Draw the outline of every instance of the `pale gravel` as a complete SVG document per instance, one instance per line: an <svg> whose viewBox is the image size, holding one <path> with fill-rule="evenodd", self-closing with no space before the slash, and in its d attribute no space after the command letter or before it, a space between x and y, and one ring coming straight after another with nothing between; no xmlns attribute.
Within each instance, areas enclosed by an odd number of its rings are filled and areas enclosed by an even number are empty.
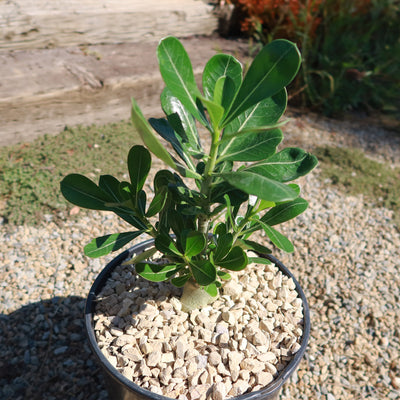
<svg viewBox="0 0 400 400"><path fill-rule="evenodd" d="M310 344L298 371L284 388L281 398L285 400L294 399L352 400L357 399L400 399L400 231L394 226L391 211L373 206L362 196L345 196L328 182L322 182L317 171L302 181L303 195L310 203L310 208L294 222L289 223L283 229L295 243L296 251L291 255L275 252L276 256L292 271L303 287L310 304L312 325ZM83 334L83 315L84 299L95 276L111 257L88 261L82 254L82 247L91 237L120 230L123 226L113 215L92 213L89 217L84 216L77 222L66 221L56 225L49 215L47 222L38 227L0 225L1 252L0 257L0 399L108 399L102 381ZM399 135L395 136L378 128L352 122L344 123L316 119L311 116L304 118L295 117L286 130L289 143L305 142L305 148L326 142L343 145L354 144L366 150L370 156L391 163L398 163L400 159Z"/></svg>
<svg viewBox="0 0 400 400"><path fill-rule="evenodd" d="M112 365L129 380L142 387L171 398L182 400L204 398L199 395L199 384L204 395L210 393L211 399L227 398L259 390L270 382L288 363L299 349L303 330L303 305L292 279L288 279L276 266L252 264L250 268L233 274L230 280L222 284L222 295L207 307L187 313L182 310L182 304L179 298L180 290L164 282L152 283L144 280L137 275L131 265L117 267L97 297L94 324L96 339L103 354ZM219 381L223 383L223 388L218 386Z"/></svg>

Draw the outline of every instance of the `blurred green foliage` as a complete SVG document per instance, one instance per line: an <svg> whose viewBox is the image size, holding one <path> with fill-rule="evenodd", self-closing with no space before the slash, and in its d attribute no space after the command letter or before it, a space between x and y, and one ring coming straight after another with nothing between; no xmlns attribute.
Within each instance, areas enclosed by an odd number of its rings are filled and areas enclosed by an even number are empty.
<svg viewBox="0 0 400 400"><path fill-rule="evenodd" d="M302 69L298 77L289 89L294 104L313 107L322 111L327 115L336 115L348 110L377 111L400 117L400 0L232 0L239 11L242 28L257 42L265 43L277 38L287 38L297 43L302 53L303 61Z"/></svg>

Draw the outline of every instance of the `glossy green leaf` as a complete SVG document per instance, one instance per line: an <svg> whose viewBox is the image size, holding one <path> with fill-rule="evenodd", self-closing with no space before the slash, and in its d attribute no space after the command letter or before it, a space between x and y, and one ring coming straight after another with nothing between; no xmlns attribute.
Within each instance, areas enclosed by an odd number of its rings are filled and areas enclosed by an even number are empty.
<svg viewBox="0 0 400 400"><path fill-rule="evenodd" d="M218 126L221 120L224 113L224 110L222 106L213 101L209 100L202 96L199 96L199 98L206 108L213 126Z"/></svg>
<svg viewBox="0 0 400 400"><path fill-rule="evenodd" d="M170 124L178 135L180 136L183 147L193 156L197 156L202 153L202 151L199 136L195 121L193 117L182 104L171 92L167 86L161 94L161 104L164 111Z"/></svg>
<svg viewBox="0 0 400 400"><path fill-rule="evenodd" d="M123 201L123 200L120 195L119 190L120 181L114 177L110 175L102 175L99 179L99 187L110 195L114 202L118 203Z"/></svg>
<svg viewBox="0 0 400 400"><path fill-rule="evenodd" d="M133 124L140 136L143 142L150 151L161 160L165 162L169 166L175 169L177 168L176 164L168 152L155 135L151 127L144 117L139 107L134 99L132 98L132 119Z"/></svg>
<svg viewBox="0 0 400 400"><path fill-rule="evenodd" d="M147 230L147 226L138 218L132 207L128 207L128 204L124 200L120 193L120 187L121 183L114 177L110 175L101 175L99 181L99 187L109 194L113 198L112 203L106 203L107 206L120 217L133 226L140 230Z"/></svg>
<svg viewBox="0 0 400 400"><path fill-rule="evenodd" d="M204 93L207 98L216 100L214 97L216 83L220 78L225 76L230 78L235 88L234 93L240 87L242 80L242 67L239 61L234 58L233 56L224 54L215 54L207 63L203 71L202 81Z"/></svg>
<svg viewBox="0 0 400 400"><path fill-rule="evenodd" d="M272 262L267 259L262 257L249 257L249 264L253 263L266 265L270 265L271 263Z"/></svg>
<svg viewBox="0 0 400 400"><path fill-rule="evenodd" d="M93 239L91 242L84 247L84 254L90 257L95 258L109 254L111 252L118 250L131 241L143 233L143 231L137 231L135 232L130 232L118 233L104 236Z"/></svg>
<svg viewBox="0 0 400 400"><path fill-rule="evenodd" d="M274 130L280 128L288 123L289 120L283 120L270 125L264 126L254 127L250 128L246 128L229 136L228 135L224 135L221 139L221 143L228 142L235 138L245 135L250 134L255 134L255 135L268 131Z"/></svg>
<svg viewBox="0 0 400 400"><path fill-rule="evenodd" d="M137 201L137 210L140 216L144 216L146 212L146 206L147 196L145 191L141 190L137 195L136 199Z"/></svg>
<svg viewBox="0 0 400 400"><path fill-rule="evenodd" d="M220 174L222 177L232 185L245 192L256 196L262 199L275 202L288 201L295 199L297 197L297 193L292 189L286 185L255 173L244 171L236 171L236 172Z"/></svg>
<svg viewBox="0 0 400 400"><path fill-rule="evenodd" d="M206 286L214 282L216 278L217 274L215 266L211 262L206 260L191 261L190 265L193 276L197 283L201 286Z"/></svg>
<svg viewBox="0 0 400 400"><path fill-rule="evenodd" d="M270 254L271 252L271 250L267 247L257 242L250 240L246 239L244 240L240 240L241 246L248 250L251 250L257 253L264 254Z"/></svg>
<svg viewBox="0 0 400 400"><path fill-rule="evenodd" d="M282 140L283 136L280 129L275 129L273 130L261 132L257 134L253 133L237 136L230 141L221 143L219 157L222 159L232 161L256 161L263 160L267 157L271 156L276 153L276 148Z"/></svg>
<svg viewBox="0 0 400 400"><path fill-rule="evenodd" d="M219 261L215 261L217 265L223 268L234 271L239 271L245 268L248 263L248 259L246 254L244 250L239 246L234 246L231 250L223 259Z"/></svg>
<svg viewBox="0 0 400 400"><path fill-rule="evenodd" d="M217 239L217 245L216 249L214 253L214 261L217 263L225 257L229 252L232 248L233 241L233 237L232 233L228 233L220 235L219 235Z"/></svg>
<svg viewBox="0 0 400 400"><path fill-rule="evenodd" d="M170 124L166 119L162 118L158 119L154 118L150 118L149 121L150 124L157 133L164 139L170 143L178 155L187 165L191 165L190 159L185 153L181 140L176 134L174 130Z"/></svg>
<svg viewBox="0 0 400 400"><path fill-rule="evenodd" d="M189 274L185 274L187 275L181 275L183 276L176 277L171 280L171 282L174 286L179 287L179 288L184 286L190 278L191 275Z"/></svg>
<svg viewBox="0 0 400 400"><path fill-rule="evenodd" d="M263 161L252 165L244 169L249 172L253 172L280 182L287 182L298 178L305 175L313 169L318 163L318 161L316 157L299 148L286 148Z"/></svg>
<svg viewBox="0 0 400 400"><path fill-rule="evenodd" d="M248 194L236 188L227 182L223 181L213 187L211 193L210 198L212 202L225 204L225 195L228 195L230 202L232 206L237 206L248 200Z"/></svg>
<svg viewBox="0 0 400 400"><path fill-rule="evenodd" d="M138 274L145 279L154 282L160 282L165 281L169 279L175 275L182 267L181 265L173 264L165 264L163 265L147 263L139 263L135 265L135 269Z"/></svg>
<svg viewBox="0 0 400 400"><path fill-rule="evenodd" d="M169 255L177 255L181 256L182 254L177 248L174 242L169 235L160 235L156 237L155 241L155 245L158 250L163 253Z"/></svg>
<svg viewBox="0 0 400 400"><path fill-rule="evenodd" d="M193 231L184 236L183 246L185 257L191 258L198 255L199 254L205 249L207 242L205 235L202 233L197 231Z"/></svg>
<svg viewBox="0 0 400 400"><path fill-rule="evenodd" d="M176 185L177 181L176 177L171 171L167 170L163 169L165 170L158 170L156 174L153 181L154 183L154 189L156 193L160 190L162 190L167 189L170 184L172 185Z"/></svg>
<svg viewBox="0 0 400 400"><path fill-rule="evenodd" d="M204 290L212 297L217 297L218 295L218 288L216 283L212 283L209 285L204 287Z"/></svg>
<svg viewBox="0 0 400 400"><path fill-rule="evenodd" d="M301 60L300 54L295 44L283 39L272 41L261 50L253 61L245 77L237 95L231 107L225 117L223 125L225 126L246 110L261 101L276 94L289 84L295 76L299 68Z"/></svg>
<svg viewBox="0 0 400 400"><path fill-rule="evenodd" d="M290 240L282 234L267 224L266 224L261 221L260 222L261 224L268 237L269 237L272 243L279 248L289 253L294 251L294 247Z"/></svg>
<svg viewBox="0 0 400 400"><path fill-rule="evenodd" d="M290 202L283 203L274 207L270 210L263 216L262 215L261 221L271 226L279 224L287 221L294 218L302 213L306 210L308 206L308 202L304 199L299 197Z"/></svg>
<svg viewBox="0 0 400 400"><path fill-rule="evenodd" d="M136 204L136 202L135 195L136 197L135 189L131 184L131 183L125 181L121 181L119 185L119 194L124 203L126 203L130 202L130 206L134 208Z"/></svg>
<svg viewBox="0 0 400 400"><path fill-rule="evenodd" d="M151 156L149 152L144 146L136 145L131 148L128 154L128 168L132 186L135 190L135 193L138 193L142 189L151 167Z"/></svg>
<svg viewBox="0 0 400 400"><path fill-rule="evenodd" d="M158 250L154 247L152 247L150 248L145 250L138 254L134 256L130 259L122 263L122 265L132 265L140 262L146 260L150 259L157 251Z"/></svg>
<svg viewBox="0 0 400 400"><path fill-rule="evenodd" d="M145 216L149 218L152 217L161 211L164 207L166 203L168 192L166 187L164 187L156 193L153 199L150 204L146 213Z"/></svg>
<svg viewBox="0 0 400 400"><path fill-rule="evenodd" d="M276 203L270 201L262 200L261 200L257 209L258 212L262 211L268 208L275 207L276 205Z"/></svg>
<svg viewBox="0 0 400 400"><path fill-rule="evenodd" d="M79 174L70 174L63 179L60 184L61 191L64 197L71 203L80 207L96 210L109 210L109 206L107 208L106 203L112 202L114 198L88 178Z"/></svg>
<svg viewBox="0 0 400 400"><path fill-rule="evenodd" d="M213 101L218 104L222 106L223 110L224 108L222 104L224 95L224 87L227 80L227 77L225 76L221 76L217 81L214 90L214 94L212 98Z"/></svg>
<svg viewBox="0 0 400 400"><path fill-rule="evenodd" d="M200 93L197 87L195 80L191 62L187 53L180 41L174 37L168 37L161 40L157 49L157 55L161 74L166 85L174 96L178 99L187 110L200 121L204 122L196 103L196 98Z"/></svg>
<svg viewBox="0 0 400 400"><path fill-rule="evenodd" d="M295 183L289 183L288 186L292 188L297 194L299 196L301 192L301 189L299 185Z"/></svg>
<svg viewBox="0 0 400 400"><path fill-rule="evenodd" d="M223 271L218 271L217 273L218 277L222 280L227 280L231 279L231 275L230 274Z"/></svg>
<svg viewBox="0 0 400 400"><path fill-rule="evenodd" d="M228 125L224 130L224 138L235 136L237 132L239 132L248 129L271 125L277 123L285 111L287 103L287 96L286 89L283 89L273 96L265 99L244 111Z"/></svg>

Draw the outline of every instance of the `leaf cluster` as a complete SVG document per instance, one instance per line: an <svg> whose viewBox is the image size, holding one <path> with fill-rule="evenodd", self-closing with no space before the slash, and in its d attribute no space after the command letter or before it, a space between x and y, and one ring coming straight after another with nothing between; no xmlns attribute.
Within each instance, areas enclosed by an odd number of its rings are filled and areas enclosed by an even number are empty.
<svg viewBox="0 0 400 400"><path fill-rule="evenodd" d="M280 119L286 108L287 100L286 87L297 73L300 63L300 55L295 44L285 40L278 40L266 46L254 60L244 78L241 63L231 55L217 54L210 59L204 68L201 92L197 86L189 57L179 40L168 36L159 43L157 53L161 74L166 86L161 95L161 104L166 117L145 119L136 102L132 99L132 121L145 146L135 145L129 150L128 159L129 181L120 181L109 175L100 176L98 185L83 175L73 174L66 176L61 183L61 191L70 202L84 208L112 211L132 225L133 231L111 234L95 239L85 247L85 253L94 258L119 249L141 234L147 234L154 238L154 246L132 260L139 275L151 281L169 280L178 287L194 281L211 295L216 296L222 280L230 278L228 271L242 271L252 260L245 251L252 250L258 253L269 253L270 249L249 239L254 231L263 230L275 246L286 251L293 251L292 242L273 227L298 215L307 208L307 202L299 196L299 186L290 182L314 169L317 163L316 158L300 148L284 148L278 152L277 147L283 138ZM144 188L151 166L151 153L161 159L170 168L156 172L153 181L153 198L149 200ZM208 130L211 140L210 148L206 151L200 139L198 128L199 124ZM157 250L163 254L163 263L151 261ZM174 153L170 153L159 139L160 136L172 146ZM189 179L193 184L184 183Z"/></svg>

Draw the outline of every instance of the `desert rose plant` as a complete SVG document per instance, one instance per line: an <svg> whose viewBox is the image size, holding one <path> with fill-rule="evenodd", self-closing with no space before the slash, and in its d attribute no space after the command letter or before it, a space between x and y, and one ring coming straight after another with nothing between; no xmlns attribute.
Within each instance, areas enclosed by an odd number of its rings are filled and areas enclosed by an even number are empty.
<svg viewBox="0 0 400 400"><path fill-rule="evenodd" d="M102 256L119 249L140 235L146 234L154 239L154 244L142 254L136 254L131 261L138 275L148 280L157 282L166 281L183 288L182 303L185 310L201 307L217 296L223 280L230 279L229 272L242 270L251 262L267 262L264 258L248 256L272 251L264 245L249 239L253 232L263 230L272 244L287 252L293 251L293 244L274 227L295 217L307 208L308 202L299 196L299 186L290 182L312 170L317 164L316 158L300 148L291 147L276 150L283 137L280 127L284 124L280 120L287 106L286 87L296 75L300 65L300 55L296 45L286 40L276 40L265 46L255 58L244 77L241 63L231 55L217 54L207 62L202 77L202 92L197 86L189 57L180 41L172 36L160 41L157 51L160 71L166 86L161 95L161 104L166 118L144 118L136 102L132 99L132 121L145 146L135 145L130 150L127 159L130 181L121 181L110 175L101 176L98 185L83 175L73 174L66 176L61 183L62 194L73 204L89 209L113 211L133 227L130 232L115 233L94 239L84 249L86 255L93 257ZM143 187L151 167L151 152L170 168L156 172L153 183L154 194L150 200ZM200 140L199 127L210 135L207 147ZM174 152L170 153L156 134L169 143Z"/></svg>

